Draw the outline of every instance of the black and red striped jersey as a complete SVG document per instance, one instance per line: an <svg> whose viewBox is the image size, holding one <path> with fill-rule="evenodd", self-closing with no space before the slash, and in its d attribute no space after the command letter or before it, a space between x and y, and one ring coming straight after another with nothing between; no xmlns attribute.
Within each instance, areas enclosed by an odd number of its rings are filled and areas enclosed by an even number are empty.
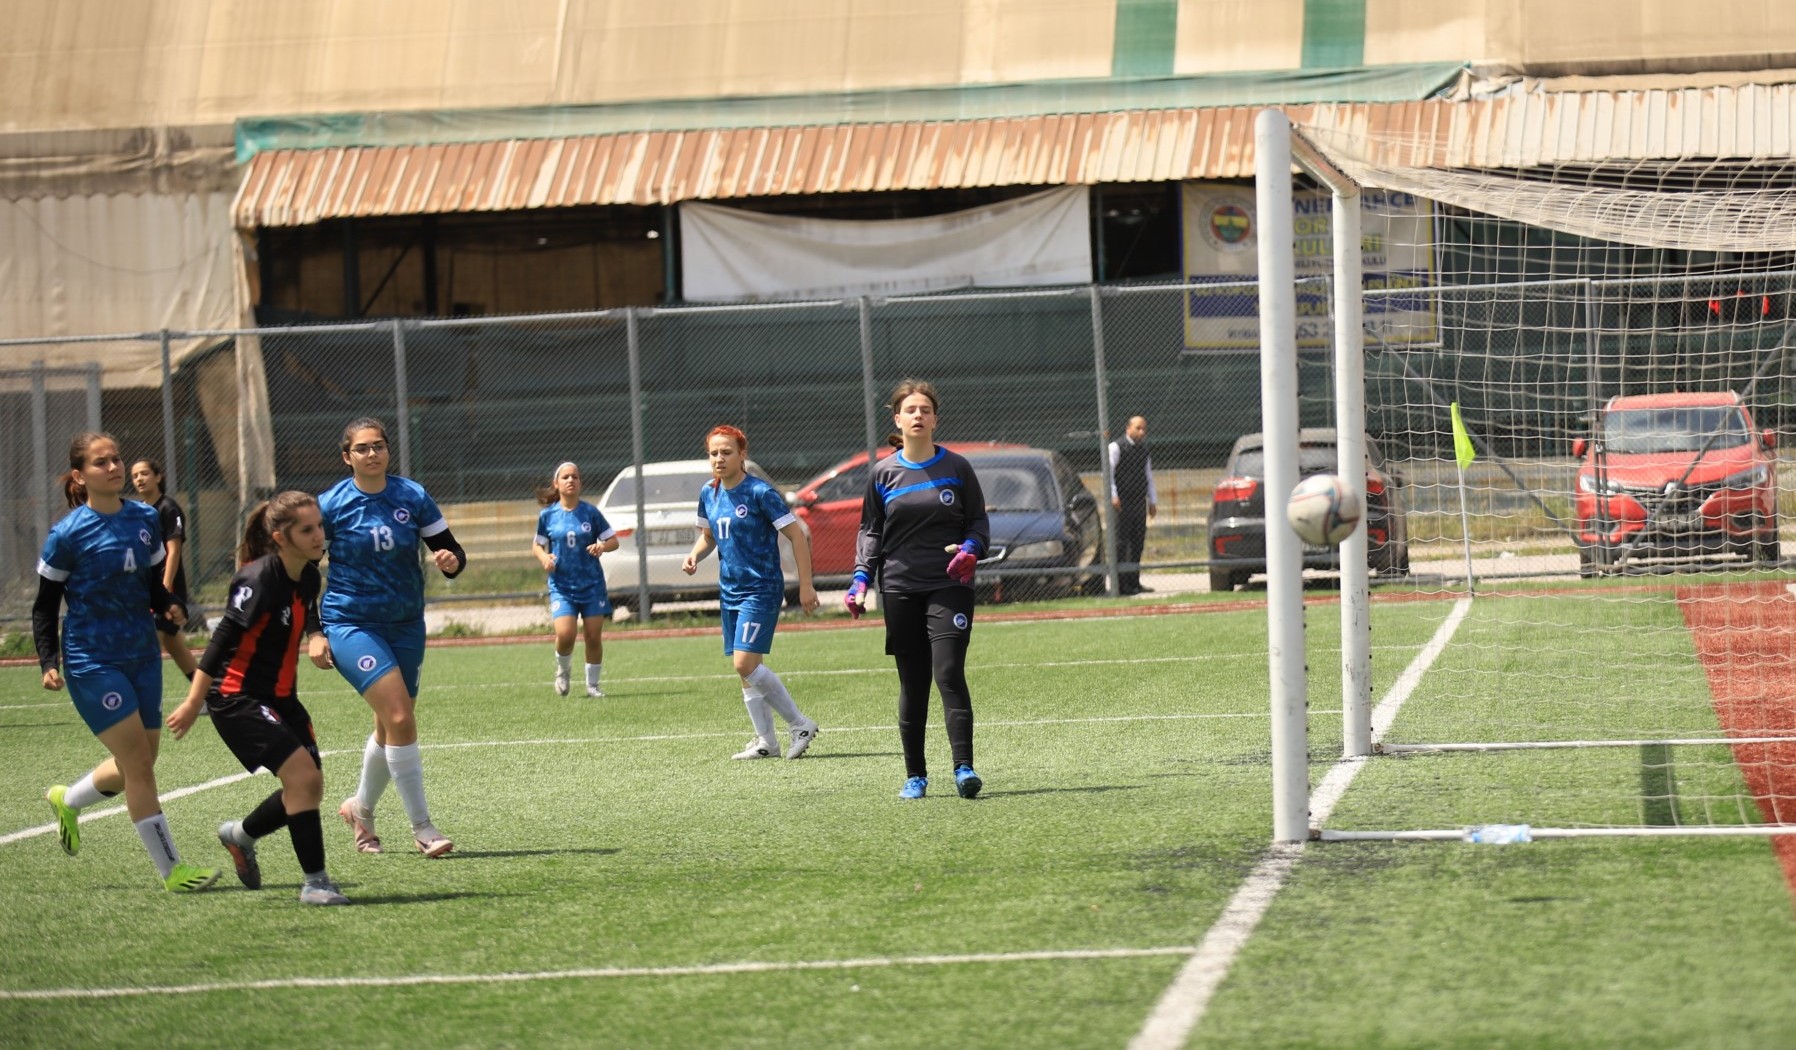
<svg viewBox="0 0 1796 1050"><path fill-rule="evenodd" d="M289 577L278 553L266 555L241 567L231 581L226 607L198 666L214 679L214 694L225 700L244 695L263 700L292 698L296 695L297 658L307 629L317 630L317 606L322 580L317 566L308 564L297 581Z"/></svg>

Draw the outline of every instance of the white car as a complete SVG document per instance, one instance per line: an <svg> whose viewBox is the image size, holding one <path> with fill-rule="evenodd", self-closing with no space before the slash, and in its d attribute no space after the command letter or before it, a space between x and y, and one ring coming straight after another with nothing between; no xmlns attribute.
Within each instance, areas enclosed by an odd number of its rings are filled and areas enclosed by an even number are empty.
<svg viewBox="0 0 1796 1050"><path fill-rule="evenodd" d="M640 487L634 466L623 469L607 487L596 504L620 539L618 549L602 556L607 588L613 604L635 608L639 601L640 579L636 506L639 486L642 492L649 586L654 601L715 599L719 593L717 557L715 551L699 563L696 574L688 576L680 569L697 536L697 510L700 490L714 478L707 460L697 459L643 464L642 476L646 483ZM797 601L797 575L790 542L781 536L781 560L787 604ZM745 468L752 475L768 481L766 473L751 460ZM808 537L810 529L800 521Z"/></svg>

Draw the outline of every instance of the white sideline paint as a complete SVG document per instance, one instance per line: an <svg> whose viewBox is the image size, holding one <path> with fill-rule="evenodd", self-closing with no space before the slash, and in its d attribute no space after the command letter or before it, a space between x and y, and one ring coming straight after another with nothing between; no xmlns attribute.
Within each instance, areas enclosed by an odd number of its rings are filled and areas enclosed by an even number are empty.
<svg viewBox="0 0 1796 1050"><path fill-rule="evenodd" d="M88 999L199 994L256 990L317 988L327 989L509 983L642 977L670 977L732 974L1028 962L1137 958L1190 955L1193 949L1185 946L1132 949L1084 949L950 955L875 957L854 959L724 963L705 965L657 967L605 967L547 971L449 975L431 974L379 977L302 977L157 986L0 990L0 1000Z"/></svg>
<svg viewBox="0 0 1796 1050"><path fill-rule="evenodd" d="M550 738L420 744L421 750L462 750L478 748L646 743L684 740L735 738L741 735L739 729L716 732L575 738ZM1268 718L1266 712L1224 712L1211 714L1167 714L1100 716L1054 719L991 721L980 722L981 728L1030 727L1082 724ZM160 793L160 799L167 801L248 779L253 774L240 772L199 784ZM53 822L0 835L0 846L54 832L58 826ZM126 812L124 805L82 812L78 822L85 823ZM861 732L892 732L895 727L888 725L867 726L828 726L831 734ZM321 758L361 753L361 748L320 751Z"/></svg>
<svg viewBox="0 0 1796 1050"><path fill-rule="evenodd" d="M1128 1046L1133 1050L1174 1050L1183 1046L1203 1015L1213 995L1302 854L1304 843L1280 843L1272 845L1236 892ZM1377 743L1470 611L1471 599L1461 597L1425 647L1414 658L1372 714L1372 742ZM1364 758L1338 760L1310 795L1309 806L1313 826L1325 822L1364 763Z"/></svg>

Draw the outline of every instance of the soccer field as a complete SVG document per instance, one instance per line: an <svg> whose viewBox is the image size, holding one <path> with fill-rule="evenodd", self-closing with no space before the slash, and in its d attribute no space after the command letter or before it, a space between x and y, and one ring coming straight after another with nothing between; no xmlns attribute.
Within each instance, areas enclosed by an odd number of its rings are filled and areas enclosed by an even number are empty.
<svg viewBox="0 0 1796 1050"><path fill-rule="evenodd" d="M228 872L215 891L183 898L163 893L125 816L89 811L78 858L63 857L46 823L43 787L76 777L102 755L62 694L44 694L32 669L0 670L0 1045L215 1045L1122 1046L1136 1035L1267 849L1271 820L1264 612L1252 610L979 624L968 663L986 792L975 802L954 797L938 707L931 733L932 795L901 803L894 678L878 629L781 633L770 661L824 731L802 761L730 762L749 732L738 689L715 637L610 640L603 700L554 696L548 645L434 648L426 659L420 719L433 812L458 849L437 862L410 851L394 794L378 810L389 854L357 855L335 817L326 825L330 867L354 906L305 909L294 900L300 876L283 832L263 841L264 890L244 891ZM1790 890L1763 838L1550 841L1506 848L1447 843L1312 843L1231 965L1191 1035L1193 1046L1771 1046L1796 1032L1796 932ZM246 778L205 722L184 741L166 740L158 772L175 839L189 859L225 864L212 832L275 788L271 777ZM339 678L305 666L300 687L326 749L327 811L353 788L369 714ZM1365 817L1448 790L1466 763L1394 760L1348 790L1340 812ZM1385 693L1453 608L1442 600L1380 610L1373 696ZM1312 610L1312 781L1339 755L1340 713L1329 665L1335 611Z"/></svg>

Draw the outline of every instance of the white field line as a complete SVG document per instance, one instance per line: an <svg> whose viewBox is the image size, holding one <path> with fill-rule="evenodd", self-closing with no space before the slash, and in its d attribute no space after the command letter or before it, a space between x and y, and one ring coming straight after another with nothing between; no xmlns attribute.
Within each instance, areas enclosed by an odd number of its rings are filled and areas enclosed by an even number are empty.
<svg viewBox="0 0 1796 1050"><path fill-rule="evenodd" d="M1193 951L1188 945L1150 948L1045 950L1002 953L877 957L837 960L812 960L722 963L705 965L656 967L603 967L517 973L433 974L376 977L301 977L200 983L181 985L0 990L0 1000L91 999L290 989L328 989L480 984L485 985L560 980L582 980L644 977L648 978L809 971L833 971L911 966L982 965L1023 962L1139 958L1188 955Z"/></svg>
<svg viewBox="0 0 1796 1050"><path fill-rule="evenodd" d="M1184 1046L1215 992L1302 854L1304 843L1273 844L1243 882L1162 997L1129 1045L1130 1050L1173 1050ZM1372 742L1379 741L1433 662L1439 657L1471 608L1471 598L1461 598L1421 652L1417 654L1372 714ZM1309 806L1313 824L1324 823L1364 763L1363 759L1338 760L1310 795Z"/></svg>
<svg viewBox="0 0 1796 1050"><path fill-rule="evenodd" d="M592 737L548 738L420 744L422 750L463 750L479 748L580 746L726 738L740 736L740 730L709 732ZM1266 712L1225 712L1209 714L1150 714L1026 720L986 720L979 723L981 728L1023 728L1083 724L1240 719L1261 719L1269 717ZM238 772L196 785L160 792L160 799L165 802L244 780L253 774ZM48 823L0 835L0 846L54 832L57 825ZM889 725L827 726L828 733L893 732L896 727ZM127 812L124 806L116 805L81 813L78 821L83 824ZM360 753L360 749L321 750L321 757Z"/></svg>

